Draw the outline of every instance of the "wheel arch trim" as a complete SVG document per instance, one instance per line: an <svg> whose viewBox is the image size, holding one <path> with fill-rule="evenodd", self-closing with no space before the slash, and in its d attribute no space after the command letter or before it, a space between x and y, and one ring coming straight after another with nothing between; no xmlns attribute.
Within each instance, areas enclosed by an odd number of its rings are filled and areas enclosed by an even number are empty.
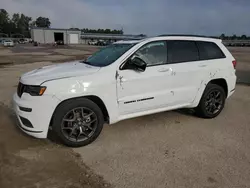
<svg viewBox="0 0 250 188"><path fill-rule="evenodd" d="M221 85L216 83L218 80L223 80L224 83L225 81L227 88L226 96L227 98L229 93L228 90L228 83L226 79L221 77L217 77L219 78L210 79L210 80L206 82L203 80L201 83L199 89L198 87L198 91L196 97L195 97L193 102L192 103L192 107L197 107L204 92L208 84L212 83L214 84Z"/></svg>
<svg viewBox="0 0 250 188"><path fill-rule="evenodd" d="M86 99L90 100L96 104L101 110L102 112L106 123L109 123L109 116L110 118L109 114L110 114L105 104L101 98L97 96L93 95L87 95L85 96L75 97L66 99L61 101L60 102L56 107L54 110L54 111L51 117L50 124L49 126L52 127L53 122L53 118L56 111L62 104L71 100L80 99Z"/></svg>

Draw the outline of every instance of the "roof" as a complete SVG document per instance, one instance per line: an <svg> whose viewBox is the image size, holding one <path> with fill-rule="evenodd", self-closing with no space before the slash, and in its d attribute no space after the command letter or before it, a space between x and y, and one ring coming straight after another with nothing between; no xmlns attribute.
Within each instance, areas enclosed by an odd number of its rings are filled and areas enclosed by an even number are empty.
<svg viewBox="0 0 250 188"><path fill-rule="evenodd" d="M81 38L88 39L94 39L92 38L99 39L110 39L123 40L127 39L125 40L137 40L145 38L146 37L142 37L137 35L128 35L124 34L126 35L120 34L112 34L96 33L81 33Z"/></svg>
<svg viewBox="0 0 250 188"><path fill-rule="evenodd" d="M221 42L222 40L218 38L214 38L201 36L193 35L162 35L160 36L148 38L146 39L150 41L150 40L154 41L152 40L189 40L202 41Z"/></svg>
<svg viewBox="0 0 250 188"><path fill-rule="evenodd" d="M146 42L150 42L164 40L186 40L199 41L216 42L222 42L222 40L221 39L213 38L198 36L191 36L175 35L167 35L169 36L165 36L151 37L140 40L124 40L116 42L115 44L123 44L121 43L128 44L132 44L139 43L144 41Z"/></svg>
<svg viewBox="0 0 250 188"><path fill-rule="evenodd" d="M119 41L112 44L135 44L140 42L143 40L123 40Z"/></svg>
<svg viewBox="0 0 250 188"><path fill-rule="evenodd" d="M54 30L67 31L76 31L81 32L81 30L74 29L70 29L58 28L45 28L37 27L33 27L30 29L37 30Z"/></svg>
<svg viewBox="0 0 250 188"><path fill-rule="evenodd" d="M82 32L82 35L87 35L85 36L90 35L99 35L114 36L121 36L136 37L141 38L141 36L139 35L125 34L119 34L105 33L86 33Z"/></svg>
<svg viewBox="0 0 250 188"><path fill-rule="evenodd" d="M197 37L206 38L210 38L219 39L219 37L215 37L202 35L195 35L181 34L167 34L165 35L166 34L160 35L159 36L159 37L163 36L161 37L166 36L164 37L168 36L171 37L172 35L172 37L176 36L181 37Z"/></svg>
<svg viewBox="0 0 250 188"><path fill-rule="evenodd" d="M186 40L199 41L216 42L222 42L222 40L220 39L207 37L199 36L182 35L163 35L165 36L149 37L144 39L138 40L122 40L115 43L116 44L123 44L121 43L127 44L131 44L143 42L143 41L150 42L162 40Z"/></svg>

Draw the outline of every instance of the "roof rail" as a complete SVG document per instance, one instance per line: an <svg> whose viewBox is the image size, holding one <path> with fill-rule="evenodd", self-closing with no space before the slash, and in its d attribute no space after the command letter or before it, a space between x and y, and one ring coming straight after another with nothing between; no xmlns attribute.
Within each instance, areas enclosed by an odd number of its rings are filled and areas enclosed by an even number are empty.
<svg viewBox="0 0 250 188"><path fill-rule="evenodd" d="M212 38L219 39L219 37L211 36L196 35L181 34L162 34L164 35L160 35L157 37L166 36L177 36L192 37L199 37L208 38Z"/></svg>

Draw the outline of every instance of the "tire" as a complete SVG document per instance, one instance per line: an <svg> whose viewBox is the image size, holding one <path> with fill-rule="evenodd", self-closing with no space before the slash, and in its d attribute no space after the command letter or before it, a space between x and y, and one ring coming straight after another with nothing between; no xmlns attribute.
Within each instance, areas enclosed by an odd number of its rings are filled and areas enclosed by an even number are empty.
<svg viewBox="0 0 250 188"><path fill-rule="evenodd" d="M67 146L74 147L78 147L85 146L95 141L101 132L103 127L104 121L103 113L99 107L92 101L88 99L74 99L64 102L58 106L54 114L52 126L52 129L56 135L63 144ZM93 112L91 116L89 116L89 124L86 128L84 124L83 126L83 116L84 112ZM85 138L83 137L91 130L91 135ZM81 125L78 125L79 117L82 121L80 121ZM93 124L95 124L94 128L90 126ZM73 137L77 137L78 138L75 141ZM91 122L96 119L96 121L92 123ZM84 110L80 112L80 109ZM82 140L78 139L82 137ZM94 131L89 128L91 127ZM86 130L87 133L85 133L85 128ZM86 123L86 122L88 120L84 121ZM68 133L69 131L69 135L67 135ZM78 134L81 136L77 136ZM63 121L66 120L68 121Z"/></svg>
<svg viewBox="0 0 250 188"><path fill-rule="evenodd" d="M223 109L225 104L226 96L224 89L220 86L215 84L208 84L203 94L198 106L196 107L195 111L198 116L204 118L209 118L207 119L214 118L220 114ZM212 92L213 93L215 93L218 92L220 93L220 98L221 102L219 103L217 102L218 107L220 104L220 108L214 111L214 113L209 112L209 108L211 109L208 104L210 104L210 102L208 102L208 98L212 95L213 96Z"/></svg>

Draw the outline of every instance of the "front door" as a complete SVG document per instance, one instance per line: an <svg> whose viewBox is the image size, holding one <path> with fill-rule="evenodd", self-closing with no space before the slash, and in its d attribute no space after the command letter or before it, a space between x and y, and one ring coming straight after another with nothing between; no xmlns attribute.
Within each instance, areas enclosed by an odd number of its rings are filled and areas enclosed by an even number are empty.
<svg viewBox="0 0 250 188"><path fill-rule="evenodd" d="M119 106L119 115L126 115L130 114L154 109L167 106L170 101L173 100L173 96L171 92L171 87L172 83L170 78L174 75L170 65L166 64L167 62L167 50L165 41L157 41L146 44L142 47L125 62L117 73L117 94ZM133 68L130 68L129 64L134 57L138 57L146 62L147 66L144 72L134 70Z"/></svg>

